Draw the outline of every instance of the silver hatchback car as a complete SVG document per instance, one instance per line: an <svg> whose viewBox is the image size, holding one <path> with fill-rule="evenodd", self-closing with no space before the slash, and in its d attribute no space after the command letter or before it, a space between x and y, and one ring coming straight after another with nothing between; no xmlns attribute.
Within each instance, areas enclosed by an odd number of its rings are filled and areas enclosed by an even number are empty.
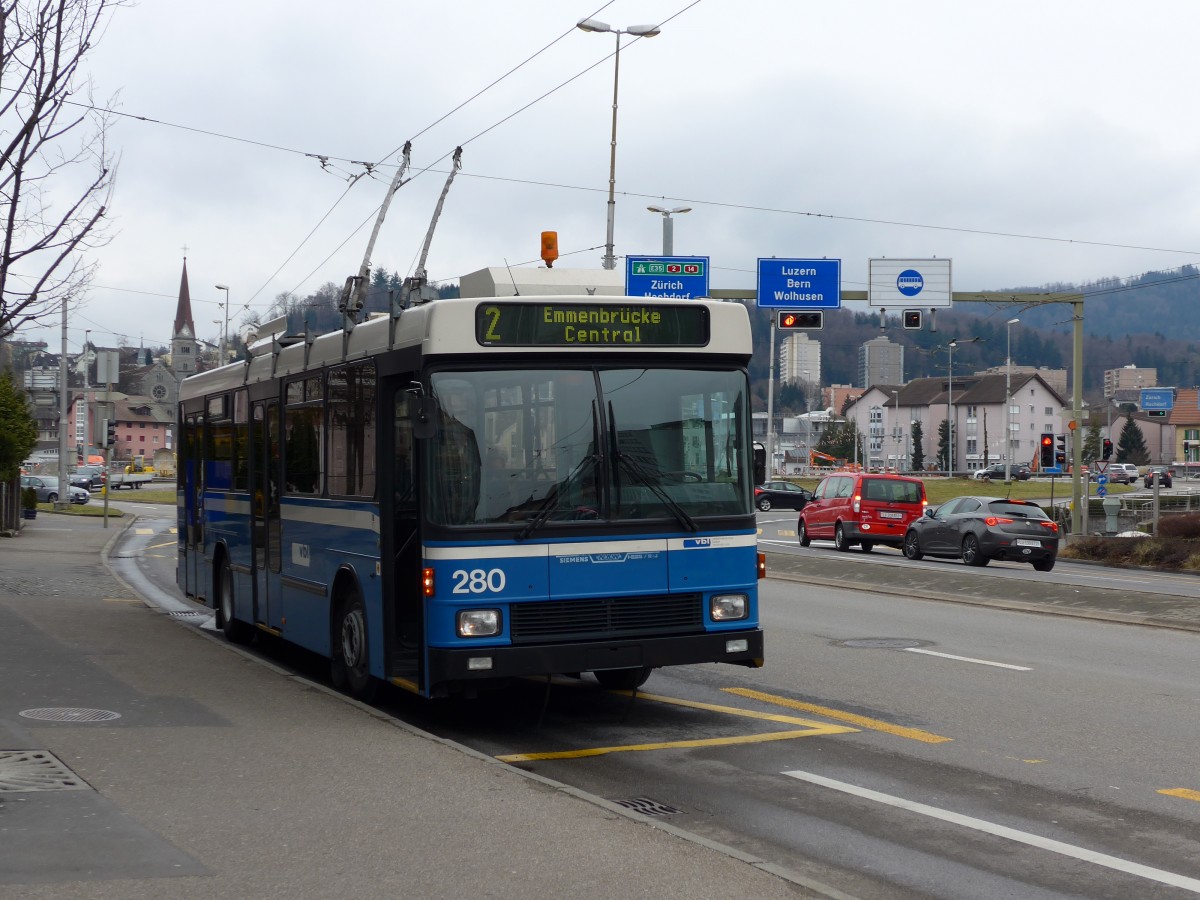
<svg viewBox="0 0 1200 900"><path fill-rule="evenodd" d="M22 475L20 481L21 488L32 487L35 491L38 503L54 503L58 501L60 493L59 479L53 476L33 475ZM81 505L89 502L90 496L89 492L83 488L68 484L69 492L69 498L72 503Z"/></svg>

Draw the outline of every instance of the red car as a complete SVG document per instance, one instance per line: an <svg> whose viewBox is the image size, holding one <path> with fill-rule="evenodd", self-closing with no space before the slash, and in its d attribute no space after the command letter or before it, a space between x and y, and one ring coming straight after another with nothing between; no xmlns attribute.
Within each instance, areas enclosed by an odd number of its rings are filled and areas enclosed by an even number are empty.
<svg viewBox="0 0 1200 900"><path fill-rule="evenodd" d="M817 487L811 499L800 512L797 531L800 546L808 546L813 539L832 539L838 550L844 551L856 544L865 552L870 552L877 543L900 548L909 524L921 516L927 504L923 481L915 478L881 474L842 473L826 476Z"/></svg>

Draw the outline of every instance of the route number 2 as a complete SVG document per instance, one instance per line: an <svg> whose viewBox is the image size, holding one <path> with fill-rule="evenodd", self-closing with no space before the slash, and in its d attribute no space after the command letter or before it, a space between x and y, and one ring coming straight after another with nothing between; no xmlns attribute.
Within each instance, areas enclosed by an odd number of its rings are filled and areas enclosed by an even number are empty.
<svg viewBox="0 0 1200 900"><path fill-rule="evenodd" d="M480 569L464 570L456 570L451 574L454 582L453 593L458 594L471 594L498 593L503 591L506 583L504 571L498 568L487 570Z"/></svg>

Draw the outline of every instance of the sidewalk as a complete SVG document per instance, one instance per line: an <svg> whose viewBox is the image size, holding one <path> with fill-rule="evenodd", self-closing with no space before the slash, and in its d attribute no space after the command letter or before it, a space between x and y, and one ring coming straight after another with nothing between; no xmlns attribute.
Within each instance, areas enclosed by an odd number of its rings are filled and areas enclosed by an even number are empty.
<svg viewBox="0 0 1200 900"><path fill-rule="evenodd" d="M19 537L0 539L0 898L305 898L309 897L662 898L840 896L791 873L774 873L764 863L677 833L673 828L450 744L246 654L150 608L106 570L101 552L135 517L110 522L41 514Z"/></svg>

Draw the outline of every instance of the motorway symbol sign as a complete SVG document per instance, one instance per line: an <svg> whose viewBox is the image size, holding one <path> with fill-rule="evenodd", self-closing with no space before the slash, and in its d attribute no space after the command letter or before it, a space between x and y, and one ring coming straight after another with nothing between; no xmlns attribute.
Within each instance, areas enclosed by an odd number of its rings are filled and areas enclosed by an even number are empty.
<svg viewBox="0 0 1200 900"><path fill-rule="evenodd" d="M758 262L757 305L761 308L809 309L841 309L840 280L841 261L837 259L800 259L760 258Z"/></svg>
<svg viewBox="0 0 1200 900"><path fill-rule="evenodd" d="M695 299L709 296L709 257L640 257L628 256L626 267L625 290L626 296L643 297L656 297L672 299Z"/></svg>

